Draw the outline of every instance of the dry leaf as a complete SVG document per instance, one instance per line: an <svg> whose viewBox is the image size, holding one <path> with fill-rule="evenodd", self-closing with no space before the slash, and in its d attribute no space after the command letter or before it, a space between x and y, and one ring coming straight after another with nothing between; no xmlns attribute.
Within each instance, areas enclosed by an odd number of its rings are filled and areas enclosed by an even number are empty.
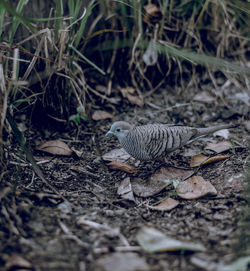
<svg viewBox="0 0 250 271"><path fill-rule="evenodd" d="M209 158L208 157L200 153L201 154L198 154L192 157L190 163L190 167L195 167L199 166L205 161Z"/></svg>
<svg viewBox="0 0 250 271"><path fill-rule="evenodd" d="M117 193L119 195L123 198L135 202L135 200L132 190L131 181L130 183L130 178L128 177L124 179L120 184L118 188Z"/></svg>
<svg viewBox="0 0 250 271"><path fill-rule="evenodd" d="M194 96L193 100L196 101L204 103L211 103L215 101L215 98L212 96L206 91L203 91L199 93Z"/></svg>
<svg viewBox="0 0 250 271"><path fill-rule="evenodd" d="M147 271L151 270L145 259L136 253L129 252L125 253L120 252L116 252L114 253L110 253L107 255L101 257L95 261L95 266L94 270L107 271L112 271L110 270L117 271Z"/></svg>
<svg viewBox="0 0 250 271"><path fill-rule="evenodd" d="M167 183L160 180L158 182L156 179L156 181L149 179L151 180L144 180L140 178L134 178L132 181L132 189L135 195L139 196L140 197L147 197L152 196L157 194L169 185L171 183Z"/></svg>
<svg viewBox="0 0 250 271"><path fill-rule="evenodd" d="M208 159L202 163L200 164L203 165L204 165L217 162L223 160L230 158L230 155L216 155L218 156L214 156Z"/></svg>
<svg viewBox="0 0 250 271"><path fill-rule="evenodd" d="M144 63L148 66L152 66L156 64L157 63L158 55L157 46L156 48L155 41L153 40L151 40L146 51L143 55L143 59Z"/></svg>
<svg viewBox="0 0 250 271"><path fill-rule="evenodd" d="M8 258L8 260L5 265L5 269L3 269L7 271L14 270L27 270L27 269L31 270L32 268L32 264L22 257L18 255L14 254Z"/></svg>
<svg viewBox="0 0 250 271"><path fill-rule="evenodd" d="M49 153L54 155L58 155L69 156L72 154L72 150L69 148L67 144L59 140L50 140L52 141L48 141L36 147L36 151L37 150Z"/></svg>
<svg viewBox="0 0 250 271"><path fill-rule="evenodd" d="M220 136L224 138L224 139L228 139L229 137L229 130L227 129L222 129L220 130L219 130L213 133L213 136Z"/></svg>
<svg viewBox="0 0 250 271"><path fill-rule="evenodd" d="M126 98L127 98L128 94L134 94L135 93L135 89L132 87L128 87L124 88L120 88L120 92L121 91L123 97Z"/></svg>
<svg viewBox="0 0 250 271"><path fill-rule="evenodd" d="M211 150L217 153L220 153L231 149L232 147L232 143L229 141L221 141L223 142L215 143L208 143L206 147L204 148L210 150Z"/></svg>
<svg viewBox="0 0 250 271"><path fill-rule="evenodd" d="M173 209L177 206L178 206L179 202L171 198L168 198L166 199L159 204L157 205L152 206L148 206L150 209L162 211L169 211Z"/></svg>
<svg viewBox="0 0 250 271"><path fill-rule="evenodd" d="M129 94L128 93L127 97L130 103L133 104L140 106L138 107L143 107L144 103L142 99L140 97Z"/></svg>
<svg viewBox="0 0 250 271"><path fill-rule="evenodd" d="M191 176L194 172L193 170L180 169L175 167L162 167L154 173L150 178L153 182L154 181L160 180L166 182L167 179L168 181L169 179L170 183L174 180L182 180L187 178Z"/></svg>
<svg viewBox="0 0 250 271"><path fill-rule="evenodd" d="M75 153L78 158L81 158L83 153L83 151L79 151L77 150L73 147L70 149Z"/></svg>
<svg viewBox="0 0 250 271"><path fill-rule="evenodd" d="M144 21L148 23L158 23L162 18L162 13L159 8L155 5L151 3L150 3L144 6L145 11L144 20Z"/></svg>
<svg viewBox="0 0 250 271"><path fill-rule="evenodd" d="M123 172L130 173L136 173L137 171L137 169L135 167L123 162L115 161L111 161L111 162L107 164L111 169L125 171Z"/></svg>
<svg viewBox="0 0 250 271"><path fill-rule="evenodd" d="M158 170L151 176L149 180L145 180L138 178L134 178L132 182L132 188L134 193L138 196L143 197L147 197L152 196L157 194L169 185L175 180L182 180L187 178L193 174L193 170L188 170L180 169L172 167L163 167Z"/></svg>
<svg viewBox="0 0 250 271"><path fill-rule="evenodd" d="M210 182L206 181L200 176L194 176L183 182L180 182L176 190L178 196L184 199L195 199L208 195L214 196L218 194L215 188Z"/></svg>
<svg viewBox="0 0 250 271"><path fill-rule="evenodd" d="M245 127L245 128L249 133L250 131L250 120L246 121L243 123Z"/></svg>
<svg viewBox="0 0 250 271"><path fill-rule="evenodd" d="M135 159L133 158L122 148L118 149L114 149L107 153L102 156L103 160L106 161L118 161L123 162L128 160L129 159Z"/></svg>
<svg viewBox="0 0 250 271"><path fill-rule="evenodd" d="M113 118L113 115L105 111L100 110L96 110L92 115L92 119L97 121L98 120L102 120L110 118Z"/></svg>
<svg viewBox="0 0 250 271"><path fill-rule="evenodd" d="M169 237L160 231L156 229L147 227L143 227L138 233L137 236L137 240L140 245L145 251L150 252L154 252L175 251L205 251L205 249L203 245L199 243L196 243L184 241L180 241Z"/></svg>

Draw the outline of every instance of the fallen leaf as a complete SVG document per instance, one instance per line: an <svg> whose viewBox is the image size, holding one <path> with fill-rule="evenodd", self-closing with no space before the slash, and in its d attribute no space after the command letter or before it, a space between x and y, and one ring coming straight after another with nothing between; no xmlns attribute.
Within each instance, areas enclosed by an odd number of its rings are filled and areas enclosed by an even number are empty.
<svg viewBox="0 0 250 271"><path fill-rule="evenodd" d="M121 182L117 190L117 194L123 198L135 202L135 199L133 193L131 184L130 179L128 176L127 178L126 178L122 181Z"/></svg>
<svg viewBox="0 0 250 271"><path fill-rule="evenodd" d="M150 178L153 181L159 180L164 181L169 180L171 184L173 180L182 180L187 178L191 176L194 172L193 170L180 169L175 167L162 167L154 173Z"/></svg>
<svg viewBox="0 0 250 271"><path fill-rule="evenodd" d="M215 188L210 182L206 181L200 176L194 176L183 182L180 182L176 190L177 193L180 198L187 199L196 199L202 197L206 195L216 196L217 192Z"/></svg>
<svg viewBox="0 0 250 271"><path fill-rule="evenodd" d="M213 136L220 136L224 138L224 139L228 139L229 137L229 130L227 129L221 129L223 130L219 130L213 133Z"/></svg>
<svg viewBox="0 0 250 271"><path fill-rule="evenodd" d="M50 140L52 141L48 141L36 147L36 150L42 151L48 153L55 155L58 155L69 156L72 154L72 150L69 148L67 144L59 140Z"/></svg>
<svg viewBox="0 0 250 271"><path fill-rule="evenodd" d="M245 127L245 128L249 133L250 131L250 120L246 121L243 123Z"/></svg>
<svg viewBox="0 0 250 271"><path fill-rule="evenodd" d="M210 92L204 91L203 91L199 93L194 96L193 100L196 101L204 103L211 103L215 101L215 98L208 93Z"/></svg>
<svg viewBox="0 0 250 271"><path fill-rule="evenodd" d="M122 148L118 149L114 149L107 153L102 156L103 160L106 161L118 161L123 162L128 160L129 159L135 159L133 158Z"/></svg>
<svg viewBox="0 0 250 271"><path fill-rule="evenodd" d="M114 253L110 253L96 260L95 265L95 270L108 271L114 270L117 271L149 271L150 269L145 259L136 253L129 252L129 253L116 252Z"/></svg>
<svg viewBox="0 0 250 271"><path fill-rule="evenodd" d="M161 10L154 4L150 3L144 6L145 12L144 18L143 20L147 23L158 23L162 18L162 14Z"/></svg>
<svg viewBox="0 0 250 271"><path fill-rule="evenodd" d="M113 118L113 115L105 111L101 110L96 110L92 115L92 119L97 121L98 120L102 120L110 118Z"/></svg>
<svg viewBox="0 0 250 271"><path fill-rule="evenodd" d="M218 156L214 156L208 159L202 163L200 164L203 165L204 165L217 162L223 160L230 158L230 155L216 155Z"/></svg>
<svg viewBox="0 0 250 271"><path fill-rule="evenodd" d="M139 178L134 178L131 183L134 194L141 197L147 197L152 196L157 194L169 185L173 183L173 181L179 180L183 180L189 177L193 174L193 170L177 169L179 168L171 167L162 167L153 174L148 180L144 180Z"/></svg>
<svg viewBox="0 0 250 271"><path fill-rule="evenodd" d="M152 196L157 194L169 185L172 183L167 183L165 182L160 180L156 181L150 179L148 180L144 180L140 178L134 178L131 183L132 185L132 189L135 195L139 196L140 197L147 197Z"/></svg>
<svg viewBox="0 0 250 271"><path fill-rule="evenodd" d="M122 94L123 97L126 98L127 98L128 94L134 94L135 92L135 88L131 87L128 87L124 88L120 88L120 90Z"/></svg>
<svg viewBox="0 0 250 271"><path fill-rule="evenodd" d="M22 257L18 255L14 254L13 255L9 257L5 265L5 269L3 269L7 271L14 270L21 270L19 269L27 270L27 269L31 270L32 268L32 264L28 261Z"/></svg>
<svg viewBox="0 0 250 271"><path fill-rule="evenodd" d="M215 143L208 143L206 147L204 148L210 150L211 150L217 153L220 153L231 149L232 147L232 143L229 141L221 141L223 142Z"/></svg>
<svg viewBox="0 0 250 271"><path fill-rule="evenodd" d="M208 157L203 154L199 153L201 154L194 155L191 159L190 163L190 167L197 167L201 165L202 163L208 159Z"/></svg>
<svg viewBox="0 0 250 271"><path fill-rule="evenodd" d="M148 227L144 227L138 232L137 236L137 240L139 244L145 251L150 252L154 252L175 251L205 251L205 247L202 245L203 244L184 241L180 241L169 237L160 231L156 229Z"/></svg>
<svg viewBox="0 0 250 271"><path fill-rule="evenodd" d="M146 51L143 55L143 59L144 63L148 66L152 66L156 64L157 63L158 55L157 46L156 48L155 41L153 40L151 40Z"/></svg>
<svg viewBox="0 0 250 271"><path fill-rule="evenodd" d="M220 271L245 271L249 270L248 267L248 266L250 262L250 256L245 256L247 257L241 257L230 264L222 266L221 268L220 266Z"/></svg>
<svg viewBox="0 0 250 271"><path fill-rule="evenodd" d="M81 158L83 154L83 151L76 150L73 146L71 149L74 153L75 153L78 158Z"/></svg>
<svg viewBox="0 0 250 271"><path fill-rule="evenodd" d="M123 162L115 161L111 161L111 162L107 164L111 169L124 171L124 172L132 174L135 173L137 173L137 169L135 167Z"/></svg>
<svg viewBox="0 0 250 271"><path fill-rule="evenodd" d="M169 211L173 209L178 206L179 202L171 198L168 198L166 199L159 204L157 205L152 206L148 206L150 209L162 211Z"/></svg>
<svg viewBox="0 0 250 271"><path fill-rule="evenodd" d="M133 104L140 106L138 107L143 107L144 103L142 99L140 97L129 94L128 93L127 97L130 103Z"/></svg>

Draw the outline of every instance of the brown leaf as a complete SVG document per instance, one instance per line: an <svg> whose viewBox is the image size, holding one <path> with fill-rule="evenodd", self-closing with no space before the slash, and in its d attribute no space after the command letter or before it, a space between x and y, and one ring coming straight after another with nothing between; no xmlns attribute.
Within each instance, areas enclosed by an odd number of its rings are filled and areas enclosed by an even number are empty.
<svg viewBox="0 0 250 271"><path fill-rule="evenodd" d="M120 184L117 191L117 194L121 196L122 198L130 200L134 202L135 202L135 199L133 193L131 184L130 179L129 177L128 177L124 179Z"/></svg>
<svg viewBox="0 0 250 271"><path fill-rule="evenodd" d="M110 118L113 118L113 115L105 111L101 110L96 110L92 115L92 119L97 121L98 120L102 120Z"/></svg>
<svg viewBox="0 0 250 271"><path fill-rule="evenodd" d="M172 182L174 180L182 180L187 178L193 174L195 172L192 170L181 169L174 167L162 167L154 173L150 178L153 181L159 180L164 181L168 180Z"/></svg>
<svg viewBox="0 0 250 271"><path fill-rule="evenodd" d="M124 88L120 88L120 90L122 94L123 97L126 98L127 98L128 94L134 94L135 93L135 89L131 87L128 87Z"/></svg>
<svg viewBox="0 0 250 271"><path fill-rule="evenodd" d="M217 162L223 160L230 158L230 155L216 155L218 156L214 156L208 159L202 163L200 164L203 165L204 165Z"/></svg>
<svg viewBox="0 0 250 271"><path fill-rule="evenodd" d="M162 13L159 8L155 5L151 3L150 3L144 6L145 11L144 20L144 21L148 23L158 23L162 18Z"/></svg>
<svg viewBox="0 0 250 271"><path fill-rule="evenodd" d="M75 153L78 158L81 158L83 153L83 151L76 150L73 146L71 149L74 153Z"/></svg>
<svg viewBox="0 0 250 271"><path fill-rule="evenodd" d="M113 270L116 271L142 271L147 271L151 270L145 259L136 253L130 253L132 252L126 253L116 252L114 253L109 253L108 255L102 256L98 259L95 262L95 266L94 270L107 271Z"/></svg>
<svg viewBox="0 0 250 271"><path fill-rule="evenodd" d="M206 181L200 176L194 176L183 182L180 182L176 190L178 196L184 199L195 199L208 195L214 196L218 194L215 188L210 182Z"/></svg>
<svg viewBox="0 0 250 271"><path fill-rule="evenodd" d="M32 264L22 257L18 255L14 254L8 258L8 260L5 265L5 269L6 271L15 270L23 269L24 270L30 269L31 271L32 265Z"/></svg>
<svg viewBox="0 0 250 271"><path fill-rule="evenodd" d="M129 101L131 104L135 104L139 106L139 107L143 107L144 103L142 99L140 97L129 94L128 93L127 97Z"/></svg>
<svg viewBox="0 0 250 271"><path fill-rule="evenodd" d="M229 141L221 141L223 142L215 143L208 143L206 147L204 148L210 150L211 150L217 153L220 153L231 149L232 147L232 143Z"/></svg>
<svg viewBox="0 0 250 271"><path fill-rule="evenodd" d="M67 144L59 140L50 140L52 141L48 141L36 147L36 150L42 151L48 153L55 155L58 155L69 156L72 154L72 150L69 148Z"/></svg>
<svg viewBox="0 0 250 271"><path fill-rule="evenodd" d="M134 167L126 163L117 161L113 161L107 164L111 169L117 170L121 170L127 173L136 173L137 171L138 170Z"/></svg>
<svg viewBox="0 0 250 271"><path fill-rule="evenodd" d="M168 198L166 199L159 204L154 206L148 206L150 209L162 211L167 211L165 210L169 211L173 209L177 206L178 206L179 202L171 198Z"/></svg>
<svg viewBox="0 0 250 271"><path fill-rule="evenodd" d="M140 178L134 178L132 182L131 181L133 191L134 193L135 194L140 197L147 197L152 196L157 194L170 184L171 183L166 183L162 181L154 181L150 179L151 180L144 180Z"/></svg>
<svg viewBox="0 0 250 271"><path fill-rule="evenodd" d="M192 157L190 163L190 167L197 167L201 165L202 163L208 159L208 157L200 153L201 154L198 154Z"/></svg>
<svg viewBox="0 0 250 271"><path fill-rule="evenodd" d="M157 194L169 185L175 180L183 180L187 178L193 174L193 170L185 170L172 167L162 167L151 176L149 180L145 180L138 178L134 178L132 182L131 181L133 192L138 196L143 197L147 197L152 196Z"/></svg>
<svg viewBox="0 0 250 271"><path fill-rule="evenodd" d="M123 162L128 160L129 159L135 159L133 158L122 148L118 149L114 149L107 153L102 156L103 160L106 161L118 161Z"/></svg>

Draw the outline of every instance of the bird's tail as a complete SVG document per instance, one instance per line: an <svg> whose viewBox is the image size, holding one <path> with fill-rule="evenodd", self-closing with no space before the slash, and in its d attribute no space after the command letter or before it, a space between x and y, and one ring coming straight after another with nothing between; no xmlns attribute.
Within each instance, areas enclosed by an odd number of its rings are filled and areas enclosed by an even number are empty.
<svg viewBox="0 0 250 271"><path fill-rule="evenodd" d="M211 126L213 127L199 128L198 127L197 132L195 136L196 138L200 136L206 135L212 133L213 133L219 130L231 128L237 127L240 124L222 124L224 125Z"/></svg>

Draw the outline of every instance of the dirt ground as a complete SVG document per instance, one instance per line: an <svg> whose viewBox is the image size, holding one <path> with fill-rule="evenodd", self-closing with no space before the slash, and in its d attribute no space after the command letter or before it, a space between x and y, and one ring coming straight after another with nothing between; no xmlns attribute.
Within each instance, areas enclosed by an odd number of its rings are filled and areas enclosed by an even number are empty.
<svg viewBox="0 0 250 271"><path fill-rule="evenodd" d="M48 126L39 130L33 127L28 127L27 134L34 155L47 181L63 196L53 193L35 173L32 168L22 157L14 138L10 139L11 145L6 147L5 152L9 162L8 169L0 184L1 213L0 222L0 270L114 270L118 271L135 270L170 270L174 271L187 270L220 270L220 266L231 262L235 254L235 245L238 241L237 230L245 202L242 195L244 175L249 159L249 130L242 124L238 127L230 129L229 140L233 140L234 148L223 153L231 156L227 159L196 168L196 175L201 176L217 189L217 196L207 196L191 200L181 199L174 191L173 186L169 186L151 197L141 197L134 195L135 201L128 200L118 195L117 190L122 180L128 177L140 177L146 180L162 165L158 162L150 162L137 165L138 173L129 174L121 170L112 170L100 156L120 146L114 137L104 137L113 121L124 120L137 125L149 123L175 123L198 127L227 123L237 123L249 117L249 108L244 100L233 98L238 91L224 89L223 98L214 96L210 101L206 95L210 86L205 84L200 88L205 96L196 102L192 102L197 90L191 96L189 88L180 95L176 95L177 90L163 89L146 99L146 103L143 108L129 104L128 100L112 109L113 119L85 122L79 127L74 126L59 132ZM203 245L204 251L188 251L184 249L151 253L144 250L138 243L137 235L141 228L145 226L155 228L169 237L182 241L197 242ZM226 139L209 135L169 155L165 165L188 168L191 157L196 153L203 152L207 141L215 143ZM79 159L76 155L65 156L49 155L33 150L44 141L59 139L83 153ZM179 206L169 211L158 211L148 207L169 196L179 201ZM98 109L110 111L109 105L101 104Z"/></svg>

